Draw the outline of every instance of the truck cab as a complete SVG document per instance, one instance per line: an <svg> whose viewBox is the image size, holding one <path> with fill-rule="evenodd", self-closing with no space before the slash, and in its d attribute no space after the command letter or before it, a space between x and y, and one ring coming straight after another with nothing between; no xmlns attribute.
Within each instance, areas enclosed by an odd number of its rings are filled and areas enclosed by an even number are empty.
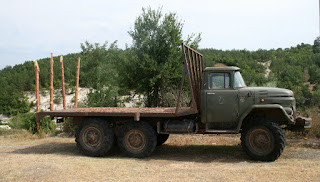
<svg viewBox="0 0 320 182"><path fill-rule="evenodd" d="M231 133L238 133L243 125L250 120L257 118L264 118L277 123L280 125L284 124L285 125L290 126L295 124L296 114L296 102L292 91L290 90L280 88L260 87L247 87L238 67L209 67L204 69L203 74L201 97L201 122L206 124L206 131L223 130L228 131Z"/></svg>
<svg viewBox="0 0 320 182"><path fill-rule="evenodd" d="M240 73L240 68L236 67L211 67L204 69L202 78L201 103L201 123L204 124L206 133L241 133L241 144L244 151L254 160L273 161L279 157L284 149L285 145L285 137L283 132L283 128L291 129L303 129L311 127L311 118L296 117L296 103L293 92L287 89L264 87L247 87Z"/></svg>

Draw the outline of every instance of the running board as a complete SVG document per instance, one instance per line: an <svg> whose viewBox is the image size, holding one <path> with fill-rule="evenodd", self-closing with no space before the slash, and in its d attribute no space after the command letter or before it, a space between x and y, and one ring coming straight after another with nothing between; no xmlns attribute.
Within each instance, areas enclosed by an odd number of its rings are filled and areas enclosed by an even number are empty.
<svg viewBox="0 0 320 182"><path fill-rule="evenodd" d="M213 129L209 128L209 126L210 125L206 124L205 132L207 133L218 134L234 134L238 133L237 130L229 130L217 129Z"/></svg>
<svg viewBox="0 0 320 182"><path fill-rule="evenodd" d="M205 133L210 134L236 134L239 133L235 130L206 130Z"/></svg>

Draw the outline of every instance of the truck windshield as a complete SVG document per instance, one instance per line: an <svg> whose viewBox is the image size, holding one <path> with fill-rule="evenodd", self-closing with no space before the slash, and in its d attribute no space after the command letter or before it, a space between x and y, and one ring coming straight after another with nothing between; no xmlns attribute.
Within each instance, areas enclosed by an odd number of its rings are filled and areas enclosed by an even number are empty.
<svg viewBox="0 0 320 182"><path fill-rule="evenodd" d="M237 71L236 73L235 71L234 80L234 86L235 88L240 87L246 87L246 85L239 71Z"/></svg>

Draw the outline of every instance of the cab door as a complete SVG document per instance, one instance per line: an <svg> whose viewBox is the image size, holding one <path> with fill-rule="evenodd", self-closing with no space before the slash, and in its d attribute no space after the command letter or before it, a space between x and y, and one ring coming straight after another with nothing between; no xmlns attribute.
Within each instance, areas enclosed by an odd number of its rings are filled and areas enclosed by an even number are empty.
<svg viewBox="0 0 320 182"><path fill-rule="evenodd" d="M206 123L214 123L226 125L234 125L231 123L236 123L238 119L239 115L238 90L231 87L231 75L228 71L223 73L209 73L208 86L206 92Z"/></svg>

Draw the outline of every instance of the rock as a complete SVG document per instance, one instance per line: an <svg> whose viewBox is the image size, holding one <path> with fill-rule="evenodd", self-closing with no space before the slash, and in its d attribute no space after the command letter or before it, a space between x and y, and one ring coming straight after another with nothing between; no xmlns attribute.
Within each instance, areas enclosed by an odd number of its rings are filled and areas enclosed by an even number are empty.
<svg viewBox="0 0 320 182"><path fill-rule="evenodd" d="M11 129L11 127L7 125L0 125L0 129L9 130Z"/></svg>
<svg viewBox="0 0 320 182"><path fill-rule="evenodd" d="M74 134L70 133L63 132L56 135L58 136L55 137L74 137Z"/></svg>
<svg viewBox="0 0 320 182"><path fill-rule="evenodd" d="M61 137L65 135L67 133L63 132L58 134L57 133L57 137Z"/></svg>
<svg viewBox="0 0 320 182"><path fill-rule="evenodd" d="M11 118L5 115L1 114L0 115L0 120L2 124L8 124L12 118L11 116Z"/></svg>
<svg viewBox="0 0 320 182"><path fill-rule="evenodd" d="M8 124L9 123L11 118L6 118L8 119L4 119L0 122L3 124Z"/></svg>
<svg viewBox="0 0 320 182"><path fill-rule="evenodd" d="M1 121L4 117L5 119L5 115L1 114L0 115L0 119Z"/></svg>

